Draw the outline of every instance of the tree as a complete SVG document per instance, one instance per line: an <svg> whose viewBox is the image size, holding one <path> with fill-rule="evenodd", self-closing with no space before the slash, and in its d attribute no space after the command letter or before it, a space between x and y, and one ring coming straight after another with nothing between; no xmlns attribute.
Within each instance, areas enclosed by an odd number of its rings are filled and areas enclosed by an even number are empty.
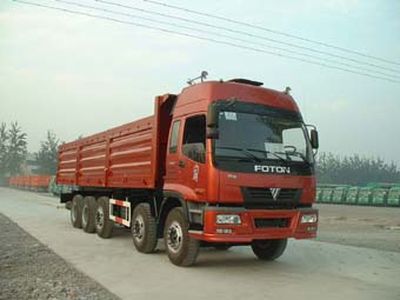
<svg viewBox="0 0 400 300"><path fill-rule="evenodd" d="M27 140L26 142L27 137L26 133L22 132L22 130L18 123L19 122L12 122L9 130L8 131L8 144L6 147L7 151L6 152L6 171L10 176L16 175L20 172L22 163L25 161L27 150Z"/></svg>
<svg viewBox="0 0 400 300"><path fill-rule="evenodd" d="M55 174L57 167L57 161L58 147L60 143L59 139L56 136L53 132L47 130L47 139L41 142L41 146L39 151L36 155L36 160L38 164L39 168L38 167L37 173L42 174Z"/></svg>
<svg viewBox="0 0 400 300"><path fill-rule="evenodd" d="M389 164L385 162L380 158L374 158L360 157L359 155L355 154L351 156L340 157L331 153L320 153L317 163L317 174L318 182L324 184L340 184L363 185L373 182L377 182L396 183L400 182L400 171L393 162Z"/></svg>
<svg viewBox="0 0 400 300"><path fill-rule="evenodd" d="M1 123L0 126L0 181L1 183L6 175L7 168L6 163L7 149L8 135L6 125L6 123Z"/></svg>

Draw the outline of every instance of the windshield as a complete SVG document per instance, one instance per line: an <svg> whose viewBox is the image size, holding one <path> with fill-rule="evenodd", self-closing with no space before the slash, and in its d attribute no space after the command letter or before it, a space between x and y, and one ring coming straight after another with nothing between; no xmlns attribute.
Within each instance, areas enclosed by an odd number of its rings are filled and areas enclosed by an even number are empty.
<svg viewBox="0 0 400 300"><path fill-rule="evenodd" d="M280 161L287 163L295 162L312 163L312 155L305 127L301 120L294 118L290 118L283 114L276 113L267 115L262 114L228 111L219 111L218 119L219 137L215 142L215 158L238 158L246 160L252 160L258 162L268 160Z"/></svg>

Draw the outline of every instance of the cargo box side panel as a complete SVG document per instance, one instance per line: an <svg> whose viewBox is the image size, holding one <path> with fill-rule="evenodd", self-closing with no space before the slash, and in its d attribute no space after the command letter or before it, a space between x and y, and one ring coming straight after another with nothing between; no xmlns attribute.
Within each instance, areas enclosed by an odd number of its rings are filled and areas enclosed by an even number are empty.
<svg viewBox="0 0 400 300"><path fill-rule="evenodd" d="M127 188L154 188L157 174L159 173L154 171L155 165L154 156L154 151L157 151L157 133L154 126L154 115L143 119L119 126L97 134L89 136L73 142L62 145L59 149L59 159L56 184L73 185L88 187Z"/></svg>
<svg viewBox="0 0 400 300"><path fill-rule="evenodd" d="M86 144L81 147L79 154L79 168L78 185L82 186L105 187L106 163L106 149L107 145L105 140L101 140L92 144Z"/></svg>
<svg viewBox="0 0 400 300"><path fill-rule="evenodd" d="M56 180L57 184L72 185L77 185L76 178L76 172L78 152L78 145L71 148L65 148L65 146L60 148L59 155L59 160Z"/></svg>
<svg viewBox="0 0 400 300"><path fill-rule="evenodd" d="M132 188L154 188L155 184L155 179L152 172L152 168L154 167L153 156L154 147L153 142L153 118L149 118L144 122L139 123L125 133L110 139L108 155L109 156L108 167L107 186L111 187Z"/></svg>

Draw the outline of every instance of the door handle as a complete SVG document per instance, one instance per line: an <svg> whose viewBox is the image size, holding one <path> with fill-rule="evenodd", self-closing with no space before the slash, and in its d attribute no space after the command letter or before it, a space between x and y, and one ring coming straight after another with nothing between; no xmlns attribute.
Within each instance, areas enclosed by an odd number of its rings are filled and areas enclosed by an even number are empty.
<svg viewBox="0 0 400 300"><path fill-rule="evenodd" d="M179 167L184 168L185 166L185 162L181 160L179 160L178 165Z"/></svg>

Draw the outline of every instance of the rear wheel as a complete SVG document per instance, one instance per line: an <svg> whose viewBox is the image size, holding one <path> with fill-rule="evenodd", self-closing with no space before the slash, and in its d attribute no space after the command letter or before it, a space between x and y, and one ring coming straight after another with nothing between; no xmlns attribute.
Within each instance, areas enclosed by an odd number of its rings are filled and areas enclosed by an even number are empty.
<svg viewBox="0 0 400 300"><path fill-rule="evenodd" d="M185 216L181 207L178 207L171 210L168 215L164 228L164 237L165 247L169 258L172 263L179 266L189 266L195 263L199 250L199 241L194 239L190 237L188 232L189 224Z"/></svg>
<svg viewBox="0 0 400 300"><path fill-rule="evenodd" d="M109 238L112 236L113 226L114 228L114 223L113 221L109 219L109 198L104 196L101 196L97 201L97 206L95 216L95 228L97 233L99 237L104 238Z"/></svg>
<svg viewBox="0 0 400 300"><path fill-rule="evenodd" d="M276 259L282 255L286 248L287 243L287 239L274 239L270 240L256 240L252 242L251 246L254 253L259 259L263 260L267 260L271 261Z"/></svg>
<svg viewBox="0 0 400 300"><path fill-rule="evenodd" d="M82 227L85 232L90 233L94 233L95 231L95 221L96 205L96 201L95 197L91 196L87 196L83 198L82 217Z"/></svg>
<svg viewBox="0 0 400 300"><path fill-rule="evenodd" d="M75 195L72 200L72 203L70 213L70 218L72 226L76 228L82 228L82 215L83 197L80 195Z"/></svg>
<svg viewBox="0 0 400 300"><path fill-rule="evenodd" d="M151 253L155 250L157 243L157 227L155 219L152 215L150 205L147 203L139 203L135 208L133 212L132 219L131 231L135 247L139 252L146 253Z"/></svg>

